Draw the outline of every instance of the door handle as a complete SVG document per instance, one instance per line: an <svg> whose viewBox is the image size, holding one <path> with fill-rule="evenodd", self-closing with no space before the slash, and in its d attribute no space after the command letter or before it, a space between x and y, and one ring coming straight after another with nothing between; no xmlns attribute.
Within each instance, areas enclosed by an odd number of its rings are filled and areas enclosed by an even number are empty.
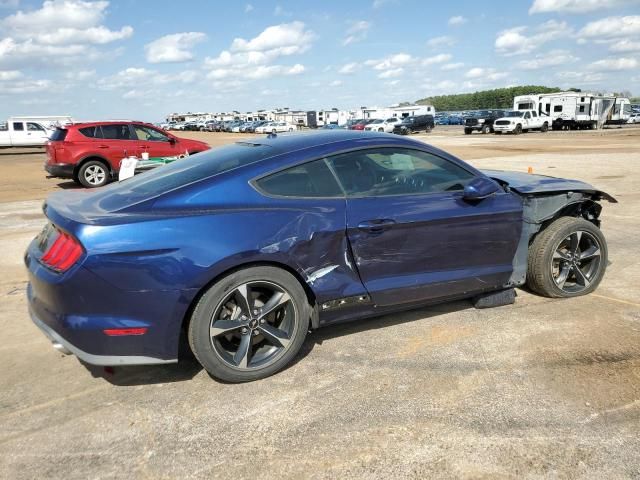
<svg viewBox="0 0 640 480"><path fill-rule="evenodd" d="M381 233L386 230L392 227L396 222L391 219L376 219L364 221L358 224L358 229L372 233Z"/></svg>
<svg viewBox="0 0 640 480"><path fill-rule="evenodd" d="M106 149L109 148L108 145L99 145L98 148L102 149Z"/></svg>

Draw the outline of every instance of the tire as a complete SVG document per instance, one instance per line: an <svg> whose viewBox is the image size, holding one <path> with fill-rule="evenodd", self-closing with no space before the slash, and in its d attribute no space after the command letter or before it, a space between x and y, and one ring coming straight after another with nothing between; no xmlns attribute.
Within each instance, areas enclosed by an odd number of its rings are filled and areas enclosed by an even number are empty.
<svg viewBox="0 0 640 480"><path fill-rule="evenodd" d="M522 126L519 124L518 124L515 129L514 132L515 135L518 135L522 133L523 131Z"/></svg>
<svg viewBox="0 0 640 480"><path fill-rule="evenodd" d="M489 125L483 125L481 132L482 134L486 134L490 133L490 129Z"/></svg>
<svg viewBox="0 0 640 480"><path fill-rule="evenodd" d="M527 278L527 284L531 290L546 297L559 298L574 297L589 294L597 288L603 277L607 266L608 253L606 241L600 229L583 218L561 217L553 222L544 230L538 234L529 248Z"/></svg>
<svg viewBox="0 0 640 480"><path fill-rule="evenodd" d="M469 135L473 132L472 131L470 128L465 128L464 130L464 134Z"/></svg>
<svg viewBox="0 0 640 480"><path fill-rule="evenodd" d="M287 131L292 132L293 132L293 128L291 128Z"/></svg>
<svg viewBox="0 0 640 480"><path fill-rule="evenodd" d="M273 134L277 134L277 130L276 129L272 129L271 133Z"/></svg>
<svg viewBox="0 0 640 480"><path fill-rule="evenodd" d="M383 133L384 131L384 129L383 128L379 128L378 131L379 133Z"/></svg>
<svg viewBox="0 0 640 480"><path fill-rule="evenodd" d="M253 381L272 375L286 366L300 350L306 336L312 311L303 288L296 278L284 270L269 266L261 266L239 270L226 276L214 284L202 295L191 316L188 331L189 344L197 360L212 376L221 380L234 383ZM267 305L270 299L278 305L261 319L260 309ZM219 324L219 333L212 337L210 329ZM276 297L278 293L289 297L281 303L283 297ZM243 298L253 298L248 303ZM278 336L268 336L275 332ZM248 352L244 357L242 351ZM243 345L248 348L242 350Z"/></svg>
<svg viewBox="0 0 640 480"><path fill-rule="evenodd" d="M542 133L546 133L548 130L548 124L546 121L541 128L541 131Z"/></svg>
<svg viewBox="0 0 640 480"><path fill-rule="evenodd" d="M97 188L106 185L109 181L110 174L109 169L103 161L97 160L90 160L81 166L78 172L77 178L79 183L86 188Z"/></svg>
<svg viewBox="0 0 640 480"><path fill-rule="evenodd" d="M426 126L425 133L430 133L432 131L432 127L428 126L427 128Z"/></svg>

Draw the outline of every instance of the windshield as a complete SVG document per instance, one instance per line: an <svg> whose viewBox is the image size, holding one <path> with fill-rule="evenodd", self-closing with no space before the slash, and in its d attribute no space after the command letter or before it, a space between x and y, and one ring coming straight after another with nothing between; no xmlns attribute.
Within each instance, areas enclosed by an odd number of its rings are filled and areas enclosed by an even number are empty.
<svg viewBox="0 0 640 480"><path fill-rule="evenodd" d="M383 123L383 120L379 119L377 119L372 122L370 123L374 124L378 124Z"/></svg>
<svg viewBox="0 0 640 480"><path fill-rule="evenodd" d="M514 111L510 112L506 112L505 114L505 117L523 117L523 116L525 112L521 111Z"/></svg>

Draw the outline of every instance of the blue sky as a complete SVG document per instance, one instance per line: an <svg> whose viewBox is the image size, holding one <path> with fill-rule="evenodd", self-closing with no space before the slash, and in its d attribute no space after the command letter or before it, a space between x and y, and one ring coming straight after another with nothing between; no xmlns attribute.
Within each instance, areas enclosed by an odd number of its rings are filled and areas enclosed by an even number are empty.
<svg viewBox="0 0 640 480"><path fill-rule="evenodd" d="M625 0L420 1L394 0L291 2L182 1L86 0L0 0L0 118L21 114L70 114L79 119L124 118L159 120L170 112L248 110L279 107L310 109L387 105L433 95L464 92L514 85L535 84L640 94L640 0Z"/></svg>

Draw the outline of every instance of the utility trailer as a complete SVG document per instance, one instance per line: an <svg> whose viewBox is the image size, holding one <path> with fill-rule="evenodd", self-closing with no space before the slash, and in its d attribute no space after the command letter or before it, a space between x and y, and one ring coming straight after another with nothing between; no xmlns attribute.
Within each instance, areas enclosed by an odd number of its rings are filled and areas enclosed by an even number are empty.
<svg viewBox="0 0 640 480"><path fill-rule="evenodd" d="M631 114L631 105L628 98L611 95L603 95L584 92L556 92L554 93L518 96L514 98L514 110L536 110L541 115L546 115L551 119L553 130L572 129L598 129L606 125L620 125L627 122Z"/></svg>

